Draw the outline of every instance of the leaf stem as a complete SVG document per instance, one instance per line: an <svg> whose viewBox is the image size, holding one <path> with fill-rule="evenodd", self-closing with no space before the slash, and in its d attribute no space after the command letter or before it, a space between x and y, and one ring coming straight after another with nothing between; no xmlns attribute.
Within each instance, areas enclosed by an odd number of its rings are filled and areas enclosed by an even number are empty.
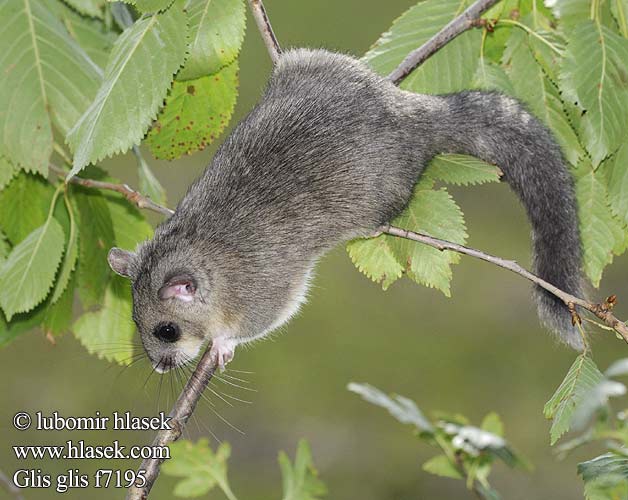
<svg viewBox="0 0 628 500"><path fill-rule="evenodd" d="M539 34L527 26L517 21L508 19L501 19L496 22L499 24L505 24L515 26L527 32L528 34L533 36L548 46L552 50L559 55L563 55L562 54L561 50L553 44Z"/></svg>

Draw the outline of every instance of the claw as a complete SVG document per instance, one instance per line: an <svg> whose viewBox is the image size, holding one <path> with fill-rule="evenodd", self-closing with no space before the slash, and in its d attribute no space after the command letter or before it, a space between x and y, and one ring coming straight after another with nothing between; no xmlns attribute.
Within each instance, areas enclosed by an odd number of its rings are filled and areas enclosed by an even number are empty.
<svg viewBox="0 0 628 500"><path fill-rule="evenodd" d="M236 345L236 342L230 339L217 338L212 340L212 345L210 351L210 355L213 365L217 367L222 372L224 371L226 366L233 358Z"/></svg>

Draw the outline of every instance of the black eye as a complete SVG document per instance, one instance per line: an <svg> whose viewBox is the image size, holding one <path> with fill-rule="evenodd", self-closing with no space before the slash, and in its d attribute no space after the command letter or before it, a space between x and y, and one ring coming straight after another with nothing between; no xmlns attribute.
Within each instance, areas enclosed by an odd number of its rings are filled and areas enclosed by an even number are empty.
<svg viewBox="0 0 628 500"><path fill-rule="evenodd" d="M157 326L153 333L155 337L164 342L172 343L177 341L180 337L180 330L177 324L171 323L165 323Z"/></svg>

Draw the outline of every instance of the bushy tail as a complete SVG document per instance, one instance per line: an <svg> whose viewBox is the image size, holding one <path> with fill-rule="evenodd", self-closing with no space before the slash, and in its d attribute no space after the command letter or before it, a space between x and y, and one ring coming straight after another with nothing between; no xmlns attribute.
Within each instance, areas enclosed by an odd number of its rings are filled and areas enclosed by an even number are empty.
<svg viewBox="0 0 628 500"><path fill-rule="evenodd" d="M497 93L483 92L464 92L444 97L446 105L436 120L442 142L438 147L443 152L469 154L496 165L503 171L503 178L517 194L525 207L532 226L534 251L534 272L546 281L571 294L583 297L581 276L582 254L573 181L568 171L559 147L548 130L515 100ZM538 286L536 292L539 314L546 326L557 333L564 342L577 349L582 349L583 345L580 333L572 324L571 315L564 303Z"/></svg>

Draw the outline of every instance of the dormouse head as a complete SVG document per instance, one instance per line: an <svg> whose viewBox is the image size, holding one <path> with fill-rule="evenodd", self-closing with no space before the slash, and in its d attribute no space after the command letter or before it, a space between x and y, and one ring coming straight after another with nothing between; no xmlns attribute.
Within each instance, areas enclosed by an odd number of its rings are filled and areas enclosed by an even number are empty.
<svg viewBox="0 0 628 500"><path fill-rule="evenodd" d="M118 274L131 280L133 297L133 319L139 331L144 348L155 370L160 373L166 372L191 360L198 354L207 336L210 307L209 279L198 271L200 266L195 266L193 261L187 261L166 255L155 261L149 258L147 263L142 262L141 249L139 254L113 247L108 254L108 261L112 270Z"/></svg>

